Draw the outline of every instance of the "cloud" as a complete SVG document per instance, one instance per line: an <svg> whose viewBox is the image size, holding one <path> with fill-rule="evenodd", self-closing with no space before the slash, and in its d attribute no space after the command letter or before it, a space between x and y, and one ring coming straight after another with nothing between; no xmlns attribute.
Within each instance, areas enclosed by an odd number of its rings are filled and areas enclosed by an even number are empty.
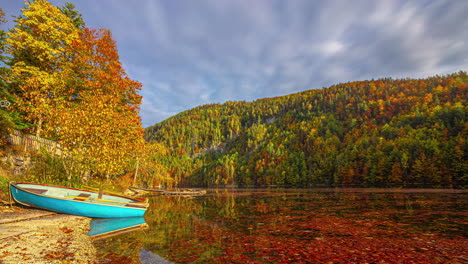
<svg viewBox="0 0 468 264"><path fill-rule="evenodd" d="M336 54L345 50L345 45L343 44L339 41L332 41L325 43L321 48L322 53L326 54L328 56L332 56Z"/></svg>
<svg viewBox="0 0 468 264"><path fill-rule="evenodd" d="M326 87L340 82L385 77L423 77L468 69L468 0L441 1L365 0L348 1L344 0L317 1L299 0L291 1L273 0L239 1L230 0L164 1L141 0L134 2L123 0L81 0L74 3L83 15L88 26L110 28L117 43L122 62L130 77L141 82L143 86L141 93L144 97L141 114L145 125L150 125L163 120L171 115L202 104L238 100L248 100L283 95L304 90ZM55 1L62 5L65 0Z"/></svg>

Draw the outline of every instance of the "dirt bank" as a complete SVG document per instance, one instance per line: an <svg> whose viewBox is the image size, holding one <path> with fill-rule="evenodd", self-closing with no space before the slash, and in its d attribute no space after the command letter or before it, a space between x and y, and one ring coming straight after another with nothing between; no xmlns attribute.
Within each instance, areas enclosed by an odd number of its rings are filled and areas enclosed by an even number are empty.
<svg viewBox="0 0 468 264"><path fill-rule="evenodd" d="M37 210L21 207L4 205L0 204L0 263L4 264L15 263L95 263L96 259L96 252L88 235L90 218L52 213L47 211Z"/></svg>

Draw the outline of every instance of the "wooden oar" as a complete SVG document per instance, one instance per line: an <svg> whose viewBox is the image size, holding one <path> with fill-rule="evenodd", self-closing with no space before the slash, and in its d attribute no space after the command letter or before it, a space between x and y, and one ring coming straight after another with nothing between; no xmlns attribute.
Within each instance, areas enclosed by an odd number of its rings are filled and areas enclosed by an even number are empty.
<svg viewBox="0 0 468 264"><path fill-rule="evenodd" d="M113 194L121 196L129 197L130 196L121 193L108 191L104 190L101 191L104 193ZM94 191L97 192L99 191L99 188L96 188L87 186L83 186L83 188L89 189Z"/></svg>
<svg viewBox="0 0 468 264"><path fill-rule="evenodd" d="M126 198L133 199L142 199L147 200L143 198L129 196L121 193L115 192L105 190L101 191L104 193L111 194ZM95 192L99 192L99 188L92 187L88 186L83 186L83 188L89 189Z"/></svg>
<svg viewBox="0 0 468 264"><path fill-rule="evenodd" d="M104 190L103 189L103 193L107 193L121 196L126 196L120 193L110 191ZM99 188L96 188L87 186L83 186L83 188L91 189L91 190L95 191L99 191Z"/></svg>
<svg viewBox="0 0 468 264"><path fill-rule="evenodd" d="M146 202L147 200L146 198L140 197L130 196L120 193L109 191L103 190L102 192L106 194L115 195L125 198L136 200L140 200L142 202ZM86 188L91 190L96 193L99 192L99 188L92 187L88 186L83 186L83 188Z"/></svg>
<svg viewBox="0 0 468 264"><path fill-rule="evenodd" d="M122 204L131 205L141 207L146 207L146 204L138 203L128 202L121 202L109 200L101 199L92 199L92 200L97 201L113 203ZM77 199L84 200L91 200L91 199L87 197L74 196L66 195L65 197Z"/></svg>

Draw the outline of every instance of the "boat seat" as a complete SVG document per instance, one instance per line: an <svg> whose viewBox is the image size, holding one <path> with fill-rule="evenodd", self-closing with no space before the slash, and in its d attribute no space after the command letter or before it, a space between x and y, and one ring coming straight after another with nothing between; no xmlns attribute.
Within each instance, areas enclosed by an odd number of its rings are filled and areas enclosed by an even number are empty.
<svg viewBox="0 0 468 264"><path fill-rule="evenodd" d="M22 188L22 189L27 191L30 192L38 194L42 194L48 191L46 190L48 189L44 189L28 188Z"/></svg>
<svg viewBox="0 0 468 264"><path fill-rule="evenodd" d="M80 193L77 197L80 197L87 198L91 196L91 194L84 193ZM75 198L74 200L81 200L83 199L79 199Z"/></svg>

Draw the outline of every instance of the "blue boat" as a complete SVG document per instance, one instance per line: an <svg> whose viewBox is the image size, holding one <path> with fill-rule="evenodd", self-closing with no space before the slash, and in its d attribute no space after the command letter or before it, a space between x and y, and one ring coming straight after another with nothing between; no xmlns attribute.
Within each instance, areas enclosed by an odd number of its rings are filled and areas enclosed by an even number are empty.
<svg viewBox="0 0 468 264"><path fill-rule="evenodd" d="M21 204L61 213L76 215L95 218L114 218L137 217L143 216L149 205L146 199L133 198L116 195L104 194L92 191L83 190L72 188L55 186L43 184L22 183L10 182L10 194L15 201Z"/></svg>

